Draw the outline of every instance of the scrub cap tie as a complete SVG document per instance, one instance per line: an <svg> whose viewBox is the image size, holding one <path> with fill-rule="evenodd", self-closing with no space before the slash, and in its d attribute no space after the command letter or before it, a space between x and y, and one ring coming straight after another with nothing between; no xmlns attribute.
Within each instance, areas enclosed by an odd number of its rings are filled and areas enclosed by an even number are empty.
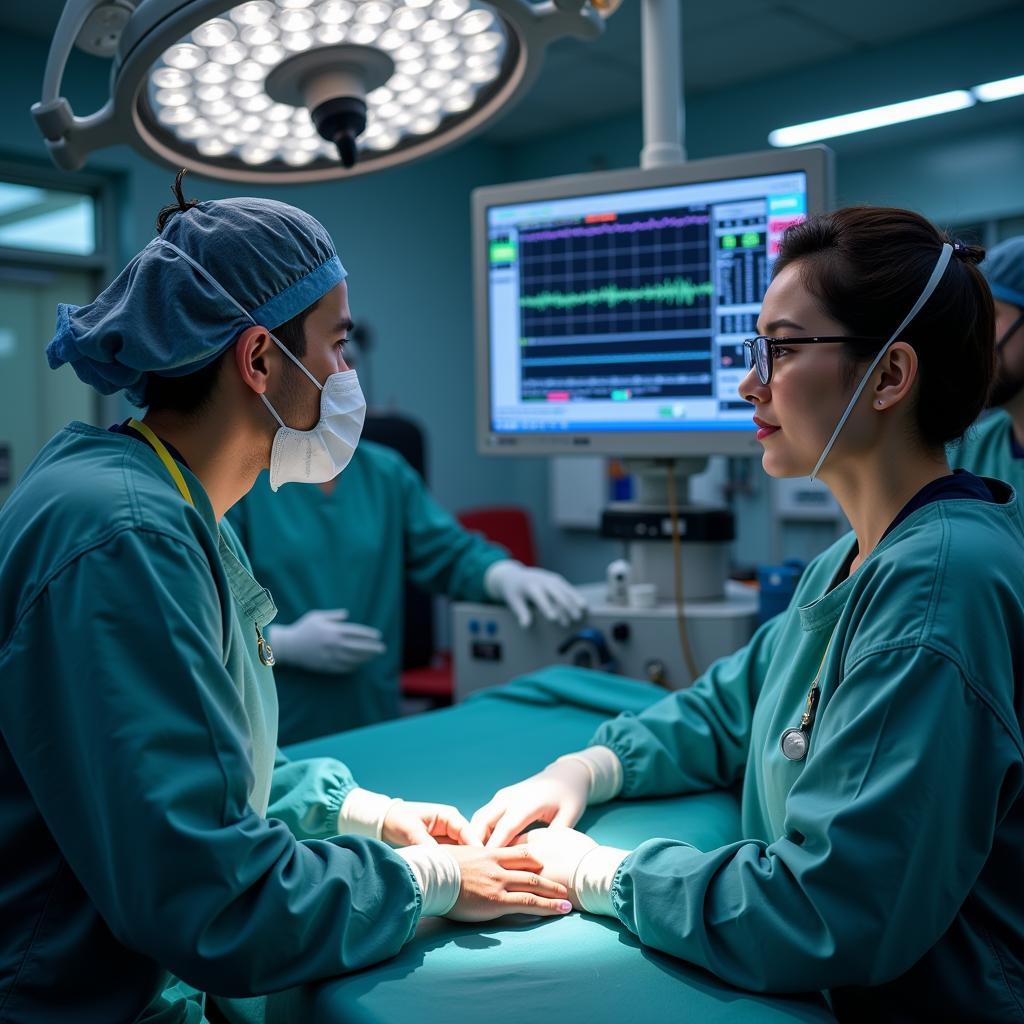
<svg viewBox="0 0 1024 1024"><path fill-rule="evenodd" d="M82 306L58 304L56 334L45 350L51 369L69 363L81 379L104 395L124 390L132 404L144 405L147 374L175 378L193 373L212 363L248 327L255 323L273 330L313 304L347 276L327 230L313 217L285 203L257 197L200 202L173 215L160 235L142 249L92 303Z"/></svg>

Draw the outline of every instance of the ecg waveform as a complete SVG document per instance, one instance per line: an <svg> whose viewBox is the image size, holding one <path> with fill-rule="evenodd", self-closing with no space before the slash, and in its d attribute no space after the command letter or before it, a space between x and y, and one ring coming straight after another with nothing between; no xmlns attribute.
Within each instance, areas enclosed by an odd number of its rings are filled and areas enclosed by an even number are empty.
<svg viewBox="0 0 1024 1024"><path fill-rule="evenodd" d="M533 242L616 234L632 233L670 228L680 228L695 225L705 225L709 223L709 215L688 215L656 218L641 221L605 223L586 226L579 226L520 233L520 241Z"/></svg>
<svg viewBox="0 0 1024 1024"><path fill-rule="evenodd" d="M648 302L661 303L672 306L692 306L699 298L712 296L714 289L713 281L695 283L687 278L678 277L630 288L611 284L581 292L544 291L519 298L522 309L541 311L552 309L568 310L587 305L604 305L611 309L626 303Z"/></svg>

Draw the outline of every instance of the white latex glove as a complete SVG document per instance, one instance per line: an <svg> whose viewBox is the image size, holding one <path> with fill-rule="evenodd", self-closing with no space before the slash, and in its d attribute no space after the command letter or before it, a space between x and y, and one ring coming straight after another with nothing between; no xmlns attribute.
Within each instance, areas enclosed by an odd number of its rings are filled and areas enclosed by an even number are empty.
<svg viewBox="0 0 1024 1024"><path fill-rule="evenodd" d="M616 917L611 897L611 892L615 876L622 862L629 854L627 850L599 845L590 837L573 829L552 826L533 830L520 837L520 842L543 863L539 873L552 882L568 887L570 900L576 909Z"/></svg>
<svg viewBox="0 0 1024 1024"><path fill-rule="evenodd" d="M522 844L542 862L541 874L550 880L568 887L580 863L587 854L598 846L595 840L583 833L571 828L553 826L532 830L519 837L518 842Z"/></svg>
<svg viewBox="0 0 1024 1024"><path fill-rule="evenodd" d="M327 673L348 673L368 661L385 653L386 648L380 631L368 626L347 622L348 612L343 609L329 610L310 610L291 625L272 625L270 639L276 660L313 671Z"/></svg>
<svg viewBox="0 0 1024 1024"><path fill-rule="evenodd" d="M394 800L382 822L381 839L390 845L397 847L416 845L458 844L480 846L483 840L457 809L452 805Z"/></svg>
<svg viewBox="0 0 1024 1024"><path fill-rule="evenodd" d="M577 760L568 758L555 762L536 775L498 791L489 803L477 810L471 818L471 827L484 837L488 848L505 847L532 823L540 822L570 827L578 821L587 806L591 783L591 775L586 766Z"/></svg>
<svg viewBox="0 0 1024 1024"><path fill-rule="evenodd" d="M479 834L453 805L406 801L359 787L348 793L339 812L338 829L340 834L364 836L381 840L395 847L422 845L432 846L454 844L482 846L483 840Z"/></svg>
<svg viewBox="0 0 1024 1024"><path fill-rule="evenodd" d="M530 605L535 606L546 619L567 627L573 620L581 619L587 606L582 594L560 575L543 569L529 568L511 558L493 563L487 570L484 577L484 588L492 599L505 603L513 612L522 628L527 628L532 620Z"/></svg>

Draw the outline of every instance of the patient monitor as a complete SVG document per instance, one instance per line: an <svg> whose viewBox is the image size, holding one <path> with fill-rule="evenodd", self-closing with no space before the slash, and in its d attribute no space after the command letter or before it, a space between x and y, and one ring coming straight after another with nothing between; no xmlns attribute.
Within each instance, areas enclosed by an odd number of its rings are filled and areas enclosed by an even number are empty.
<svg viewBox="0 0 1024 1024"><path fill-rule="evenodd" d="M753 335L761 299L784 229L829 205L830 151L820 147L689 162L650 170L635 169L481 188L473 196L478 449L493 455L582 453L671 458L758 454L749 407L735 392L744 373L742 340Z"/></svg>

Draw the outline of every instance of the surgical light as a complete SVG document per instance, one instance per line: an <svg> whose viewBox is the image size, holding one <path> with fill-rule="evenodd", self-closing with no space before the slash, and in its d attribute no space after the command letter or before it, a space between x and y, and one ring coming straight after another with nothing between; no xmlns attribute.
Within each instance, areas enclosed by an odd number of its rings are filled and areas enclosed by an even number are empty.
<svg viewBox="0 0 1024 1024"><path fill-rule="evenodd" d="M165 163L224 180L272 183L317 181L391 167L440 151L480 130L526 92L539 72L544 48L557 37L596 38L618 4L613 0L269 0L230 3L225 0L68 0L51 44L41 100L31 109L56 165L74 171L97 149L127 141ZM118 17L102 24L118 26L108 102L93 114L78 117L60 88L71 49L104 10L116 5Z"/></svg>

